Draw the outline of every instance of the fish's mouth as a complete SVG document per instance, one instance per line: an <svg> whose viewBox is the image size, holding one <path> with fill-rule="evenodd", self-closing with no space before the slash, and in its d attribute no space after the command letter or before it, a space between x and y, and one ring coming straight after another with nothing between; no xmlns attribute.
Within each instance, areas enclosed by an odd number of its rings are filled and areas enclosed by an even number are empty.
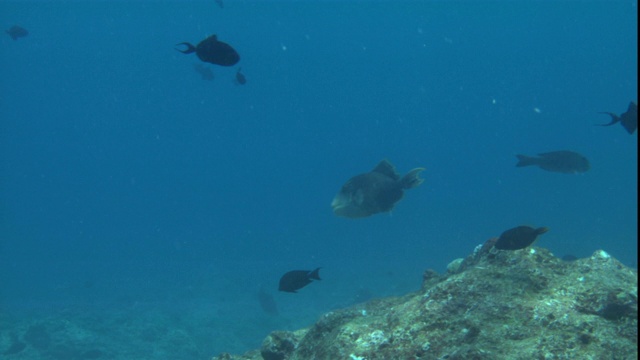
<svg viewBox="0 0 640 360"><path fill-rule="evenodd" d="M342 196L338 195L332 200L331 205L332 208L334 212L339 211L339 210L348 206L350 202Z"/></svg>
<svg viewBox="0 0 640 360"><path fill-rule="evenodd" d="M364 211L356 206L354 206L353 202L348 197L337 195L333 200L331 204L334 214L338 216L349 218L359 218L366 217L370 215L368 212Z"/></svg>

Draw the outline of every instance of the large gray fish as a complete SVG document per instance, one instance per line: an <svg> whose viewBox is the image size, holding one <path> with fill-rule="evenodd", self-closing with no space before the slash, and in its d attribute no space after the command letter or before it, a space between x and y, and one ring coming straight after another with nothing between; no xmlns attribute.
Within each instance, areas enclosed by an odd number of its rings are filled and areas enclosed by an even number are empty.
<svg viewBox="0 0 640 360"><path fill-rule="evenodd" d="M516 155L519 160L515 167L532 166L533 165L537 166L544 170L554 172L571 174L587 172L590 168L590 165L588 159L582 155L572 151L565 150L542 153L538 154L538 157L534 157L523 155Z"/></svg>
<svg viewBox="0 0 640 360"><path fill-rule="evenodd" d="M629 134L633 134L636 130L638 125L637 104L634 102L630 102L627 111L619 116L613 113L609 112L600 112L603 114L607 114L611 116L612 120L610 123L604 124L598 124L601 126L610 126L620 122L623 127Z"/></svg>
<svg viewBox="0 0 640 360"><path fill-rule="evenodd" d="M350 218L360 218L369 216L378 213L391 211L396 203L403 197L405 189L411 189L420 185L424 180L419 177L419 173L426 169L422 168L415 168L401 178L391 163L387 159L383 160L370 172L358 175L353 177L346 182L333 200L331 205L335 214L339 216Z"/></svg>

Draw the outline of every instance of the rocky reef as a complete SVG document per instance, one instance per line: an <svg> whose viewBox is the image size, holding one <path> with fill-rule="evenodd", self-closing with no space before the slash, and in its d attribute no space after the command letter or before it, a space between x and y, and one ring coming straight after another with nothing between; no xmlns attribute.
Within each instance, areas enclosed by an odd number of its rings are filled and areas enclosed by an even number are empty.
<svg viewBox="0 0 640 360"><path fill-rule="evenodd" d="M312 327L293 332L274 331L264 340L261 348L240 355L220 354L211 360L284 360L339 359L354 360L397 359L417 360L430 359L464 360L501 359L638 359L637 271L625 266L602 250L598 250L590 257L568 262L555 257L546 249L534 247L515 251L497 251L489 241L478 248L469 257L452 262L446 274L441 275L431 270L425 271L421 290L402 297L380 299L324 314Z"/></svg>

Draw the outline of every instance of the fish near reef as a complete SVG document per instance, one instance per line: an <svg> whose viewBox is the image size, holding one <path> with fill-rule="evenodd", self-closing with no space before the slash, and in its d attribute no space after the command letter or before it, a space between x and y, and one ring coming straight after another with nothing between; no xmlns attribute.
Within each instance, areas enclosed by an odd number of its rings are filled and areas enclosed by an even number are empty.
<svg viewBox="0 0 640 360"><path fill-rule="evenodd" d="M296 270L290 271L284 274L281 278L279 282L279 291L295 293L300 289L311 283L314 280L321 280L319 276L319 272L320 268L316 268L316 269L312 271L306 270Z"/></svg>
<svg viewBox="0 0 640 360"><path fill-rule="evenodd" d="M602 114L607 114L611 116L612 120L610 123L604 124L599 124L599 126L610 126L615 124L619 122L623 127L629 134L633 134L637 129L638 124L637 105L635 102L630 102L627 111L619 116L613 113L609 112L599 112Z"/></svg>
<svg viewBox="0 0 640 360"><path fill-rule="evenodd" d="M5 31L13 40L17 40L18 38L25 37L29 34L27 30L17 25L12 26L12 27Z"/></svg>
<svg viewBox="0 0 640 360"><path fill-rule="evenodd" d="M516 250L523 249L531 245L536 240L539 235L546 233L549 229L545 227L534 228L529 226L520 226L504 231L500 236L494 245L496 249L503 250Z"/></svg>
<svg viewBox="0 0 640 360"><path fill-rule="evenodd" d="M193 45L187 42L177 44L176 46L186 46L185 50L177 48L175 49L185 54L190 54L195 52L198 57L201 61L222 66L232 66L238 63L240 59L239 54L227 43L219 41L216 35L212 35L203 40L196 46Z"/></svg>
<svg viewBox="0 0 640 360"><path fill-rule="evenodd" d="M404 194L404 190L414 188L422 184L424 180L419 177L420 172L424 171L424 168L414 168L402 177L396 172L395 167L386 159L380 162L373 170L367 173L357 175L349 179L334 198L331 205L335 214L339 216L350 218L363 218L378 213L391 211L396 203L401 200Z"/></svg>
<svg viewBox="0 0 640 360"><path fill-rule="evenodd" d="M515 167L522 167L535 165L544 170L552 172L567 173L567 174L584 173L590 169L590 164L587 158L580 154L572 151L565 150L542 153L538 154L538 157L534 157L523 155L515 155L519 160Z"/></svg>

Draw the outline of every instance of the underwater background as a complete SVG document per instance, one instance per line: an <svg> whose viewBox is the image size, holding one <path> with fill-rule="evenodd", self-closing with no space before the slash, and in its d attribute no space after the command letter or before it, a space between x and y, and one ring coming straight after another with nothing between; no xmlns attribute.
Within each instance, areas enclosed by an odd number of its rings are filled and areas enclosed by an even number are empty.
<svg viewBox="0 0 640 360"><path fill-rule="evenodd" d="M633 1L551 2L393 1L225 1L223 8L214 1L0 1L0 22L5 30L16 24L28 29L29 36L15 40L2 33L0 47L0 313L20 318L89 314L99 323L114 327L122 313L149 321L185 323L203 355L254 349L271 330L291 330L311 325L322 313L375 297L401 295L419 289L423 270L430 268L442 273L451 260L469 255L477 245L509 228L525 224L550 228L535 244L557 254L584 257L601 248L630 267L637 267L637 133L630 135L620 126L598 127L611 119L601 112L623 113L637 97L637 3ZM392 212L361 219L339 218L332 213L330 202L348 178L369 171L385 157L403 174L416 167L425 167L423 185L408 191ZM199 58L175 51L176 43L196 43L212 34L236 48L242 60L234 67L209 66L216 78L207 82L193 69ZM535 167L516 168L516 155L567 149L586 155L592 168L578 175L547 172ZM295 294L277 292L278 278L288 270L318 268L321 278ZM258 300L261 289L274 298L279 314L266 313ZM239 66L248 81L243 85L234 82Z"/></svg>

